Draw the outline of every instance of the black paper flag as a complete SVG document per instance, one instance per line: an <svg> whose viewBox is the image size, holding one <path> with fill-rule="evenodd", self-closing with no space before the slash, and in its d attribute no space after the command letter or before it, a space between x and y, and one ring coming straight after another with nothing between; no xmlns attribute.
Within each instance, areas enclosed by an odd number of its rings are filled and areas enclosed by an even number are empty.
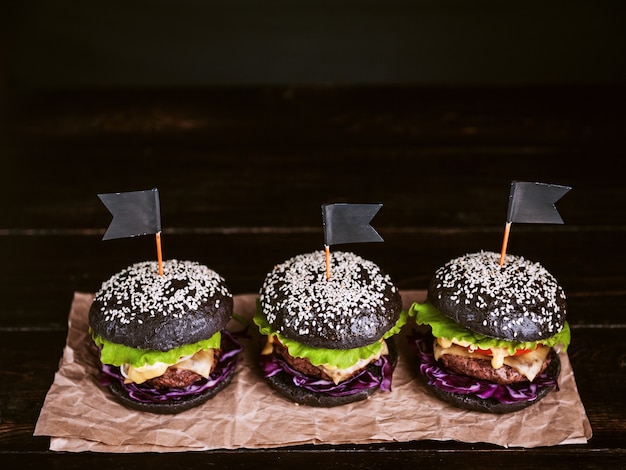
<svg viewBox="0 0 626 470"><path fill-rule="evenodd" d="M358 204L336 203L322 205L322 212L325 242L325 246L348 243L373 242L383 242L382 238L370 224L370 222L383 205L381 204Z"/></svg>
<svg viewBox="0 0 626 470"><path fill-rule="evenodd" d="M507 218L507 222L512 223L537 223L562 224L563 221L555 206L556 202L571 189L571 187L558 185L533 182L526 182L514 181L511 185Z"/></svg>
<svg viewBox="0 0 626 470"><path fill-rule="evenodd" d="M113 216L113 218L102 240L132 237L149 234L155 234L161 232L161 225L160 206L158 190L155 188L151 190L126 192L118 193L98 194L98 196Z"/></svg>

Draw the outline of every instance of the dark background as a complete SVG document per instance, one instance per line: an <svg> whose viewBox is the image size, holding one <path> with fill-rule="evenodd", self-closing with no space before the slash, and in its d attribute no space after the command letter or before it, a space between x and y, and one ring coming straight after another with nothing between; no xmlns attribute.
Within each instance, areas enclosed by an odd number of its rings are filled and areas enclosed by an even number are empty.
<svg viewBox="0 0 626 470"><path fill-rule="evenodd" d="M5 1L0 9L2 79L10 94L39 90L97 88L198 87L229 85L373 84L450 85L493 85L599 83L623 82L626 78L626 2L620 0L478 1L454 0L135 0L45 1Z"/></svg>
<svg viewBox="0 0 626 470"><path fill-rule="evenodd" d="M525 468L622 468L626 441L626 316L626 186L621 168L626 158L626 0L150 0L7 0L0 2L0 438L0 458L7 468L188 468L202 462L230 468L249 468L252 461L292 470L316 458L327 468L439 468L484 467L511 468L511 461ZM68 310L74 292L94 292L107 277L133 262L156 258L152 237L101 241L111 217L96 194L158 187L161 197L164 259L195 259L224 275L233 294L257 292L268 270L287 257L322 248L320 205L325 202L382 202L385 206L373 221L386 242L344 247L378 263L402 289L425 289L435 269L450 259L471 251L500 249L511 180L566 184L573 188L557 205L566 224L515 224L507 252L540 261L559 280L568 295L568 316L573 338L568 353L594 434L589 444L532 449L495 449L492 445L455 442L410 442L271 450L147 455L49 452L49 439L32 433L65 346Z"/></svg>
<svg viewBox="0 0 626 470"><path fill-rule="evenodd" d="M115 245L100 243L98 230L104 230L111 216L94 196L99 193L159 187L168 244L172 233L242 227L250 234L288 227L296 233L308 232L319 225L319 205L324 202L384 202L386 208L375 220L391 246L391 235L450 227L493 230L493 243L479 237L478 247L498 247L510 180L516 179L570 185L576 188L560 205L567 223L564 230L623 221L622 199L608 197L599 210L590 196L623 192L623 176L615 170L624 159L624 85L626 81L626 1L346 0L136 0L46 1L26 0L2 3L0 9L4 102L0 134L0 235L31 239L39 234L85 234L94 239L82 258L90 259ZM242 278L241 290L255 288L269 262L250 258L241 263L225 256L219 266L231 279ZM547 263L554 250L539 250L532 244L522 250ZM179 251L168 245L167 257L201 256L181 246ZM441 251L431 267L458 253ZM270 255L279 259L303 248L296 247ZM413 277L404 263L396 277ZM82 274L99 281L104 276L96 270ZM130 260L108 261L116 269ZM77 270L89 270L79 256Z"/></svg>

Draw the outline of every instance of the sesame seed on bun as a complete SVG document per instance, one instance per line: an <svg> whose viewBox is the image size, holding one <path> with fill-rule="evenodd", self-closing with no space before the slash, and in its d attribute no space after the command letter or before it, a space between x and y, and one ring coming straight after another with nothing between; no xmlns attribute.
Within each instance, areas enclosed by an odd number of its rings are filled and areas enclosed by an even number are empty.
<svg viewBox="0 0 626 470"><path fill-rule="evenodd" d="M500 266L498 253L483 251L472 253L450 260L436 271L429 284L429 299L439 311L453 320L478 333L497 338L520 341L536 341L553 335L563 328L566 315L566 299L564 291L555 278L540 264L519 256L507 255L504 264Z"/></svg>
<svg viewBox="0 0 626 470"><path fill-rule="evenodd" d="M391 280L376 264L353 253L340 251L332 253L332 276L326 280L324 254L320 251L296 256L278 265L267 276L260 292L261 307L269 323L282 335L313 347L336 349L349 349L369 344L381 338L397 321L401 310L401 298L398 290Z"/></svg>
<svg viewBox="0 0 626 470"><path fill-rule="evenodd" d="M233 300L223 278L211 269L196 262L173 260L166 260L163 264L164 275L159 275L156 262L142 262L134 264L115 274L103 283L101 288L96 294L89 313L90 325L94 333L112 342L140 349L165 351L176 347L206 339L225 327L231 317Z"/></svg>
<svg viewBox="0 0 626 470"><path fill-rule="evenodd" d="M159 274L157 263L149 261L134 264L113 275L101 285L89 310L90 330L101 366L100 383L108 388L116 400L128 408L162 414L174 414L193 408L213 397L230 382L235 372L237 357L243 348L225 328L232 315L233 299L222 277L208 267L192 261L167 260L163 262L163 274Z"/></svg>
<svg viewBox="0 0 626 470"><path fill-rule="evenodd" d="M337 406L366 399L377 390L391 391L391 378L398 356L393 337L406 322L407 314L403 312L400 293L389 277L376 264L353 253L338 251L331 254L331 275L327 278L324 251L319 251L295 256L276 266L268 273L260 290L259 308L254 320L267 341L259 359L264 375L273 388L288 399L302 405L325 407Z"/></svg>
<svg viewBox="0 0 626 470"><path fill-rule="evenodd" d="M558 352L567 350L570 340L570 330L566 318L566 295L557 280L540 264L516 255L507 255L500 265L500 253L481 251L460 256L449 261L436 270L429 284L426 303L413 303L409 311L418 325L428 326L430 330L416 329L410 340L416 351L420 377L435 396L456 406L467 410L501 414L518 411L539 401L557 387L561 361Z"/></svg>

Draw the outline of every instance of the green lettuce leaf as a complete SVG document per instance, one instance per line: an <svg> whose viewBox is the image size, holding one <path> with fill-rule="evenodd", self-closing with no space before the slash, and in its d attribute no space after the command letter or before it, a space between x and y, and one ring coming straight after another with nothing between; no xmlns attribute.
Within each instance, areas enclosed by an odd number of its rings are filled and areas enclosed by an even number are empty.
<svg viewBox="0 0 626 470"><path fill-rule="evenodd" d="M135 367L141 367L145 365L152 365L158 362L169 364L175 364L183 356L192 355L201 350L212 348L219 348L221 343L221 334L218 330L211 338L191 344L181 346L164 352L156 350L142 350L111 342L98 335L92 333L92 337L96 345L101 347L101 363L119 366L127 363Z"/></svg>
<svg viewBox="0 0 626 470"><path fill-rule="evenodd" d="M347 368L355 364L361 359L366 359L382 350L382 342L378 341L372 344L357 348L339 350L335 349L319 348L308 346L287 338L274 331L267 321L267 320L257 303L257 311L253 318L254 323L258 326L260 333L267 336L272 335L276 335L281 343L288 348L289 354L295 357L300 357L307 358L312 364L317 366L324 364L333 366L343 369ZM406 322L408 318L408 312L402 311L398 320L394 326L382 336L387 338L398 333Z"/></svg>
<svg viewBox="0 0 626 470"><path fill-rule="evenodd" d="M409 315L415 317L416 324L423 325L429 325L432 330L433 336L459 340L460 341L466 341L483 349L487 349L495 347L508 349L509 353L513 354L516 349L535 349L538 344L543 344L549 347L552 347L560 344L565 352L569 345L571 337L569 324L566 322L560 332L553 336L539 341L531 342L510 341L498 339L477 333L471 331L442 314L430 302L420 303L414 302L409 310Z"/></svg>

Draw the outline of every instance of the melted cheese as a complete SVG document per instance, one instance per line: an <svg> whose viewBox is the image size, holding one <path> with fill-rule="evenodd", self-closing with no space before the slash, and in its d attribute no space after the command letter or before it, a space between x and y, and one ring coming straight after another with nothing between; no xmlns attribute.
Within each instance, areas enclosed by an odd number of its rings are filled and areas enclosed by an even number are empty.
<svg viewBox="0 0 626 470"><path fill-rule="evenodd" d="M389 354L388 348L385 341L381 339L382 343L382 347L380 351L371 355L370 357L358 360L355 364L347 368L339 368L330 364L323 364L315 366L327 374L333 381L336 384L350 377L357 371L363 368L372 362L376 361L380 356ZM273 344L275 341L275 335L268 335L265 345L261 352L262 355L270 355L273 351Z"/></svg>
<svg viewBox="0 0 626 470"><path fill-rule="evenodd" d="M491 365L495 370L503 366L505 358L511 356L507 348L490 348ZM444 338L437 338L437 342L442 348L447 349L452 347L452 345L458 345L463 348L467 348L473 353L477 347L469 342L461 340ZM484 354L478 357L484 359Z"/></svg>
<svg viewBox="0 0 626 470"><path fill-rule="evenodd" d="M335 366L327 364L316 366L327 374L333 381L336 384L350 377L357 371L365 367L370 363L375 361L382 355L388 354L387 344L383 341L383 346L380 351L381 352L376 353L365 359L361 359L352 366L344 369L341 369Z"/></svg>
<svg viewBox="0 0 626 470"><path fill-rule="evenodd" d="M550 351L549 347L543 345L539 345L536 349L527 353L517 356L511 356L506 349L498 348L494 348L496 353L490 358L492 367L496 369L502 367L503 363L513 368L526 377L531 381L536 377L540 370ZM485 359L491 357L484 354L476 353L467 349L467 345L458 345L448 341L439 342L439 338L435 344L434 353L437 360L444 354L448 354L485 360Z"/></svg>
<svg viewBox="0 0 626 470"><path fill-rule="evenodd" d="M207 378L212 370L215 360L214 348L200 351L191 356L182 356L176 364L167 364L162 362L158 362L152 365L147 365L140 367L134 367L129 364L122 365L120 369L125 378L125 383L134 382L140 384L148 380L164 374L169 367L181 369L189 370Z"/></svg>
<svg viewBox="0 0 626 470"><path fill-rule="evenodd" d="M276 336L272 334L270 334L266 339L265 345L260 354L263 355L270 355L273 351L273 344L275 340Z"/></svg>
<svg viewBox="0 0 626 470"><path fill-rule="evenodd" d="M198 374L205 378L208 378L213 368L215 360L215 350L213 349L199 351L189 358L179 362L173 366L173 368L189 370Z"/></svg>
<svg viewBox="0 0 626 470"><path fill-rule="evenodd" d="M536 348L536 349L525 354L505 358L504 363L509 366L514 368L529 379L531 382L538 375L550 351L550 348L542 345Z"/></svg>

